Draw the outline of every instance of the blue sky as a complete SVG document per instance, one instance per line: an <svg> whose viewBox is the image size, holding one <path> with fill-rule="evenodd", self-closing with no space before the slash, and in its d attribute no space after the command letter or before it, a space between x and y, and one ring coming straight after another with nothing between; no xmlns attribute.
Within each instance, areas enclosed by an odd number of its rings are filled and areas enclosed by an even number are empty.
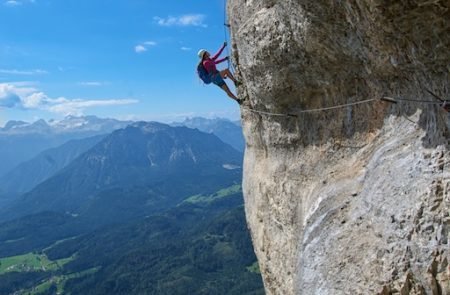
<svg viewBox="0 0 450 295"><path fill-rule="evenodd" d="M202 48L215 52L225 39L224 24L224 0L40 0L0 0L0 127L10 120L60 119L67 115L93 115L123 119L169 121L195 116L239 118L239 107L215 85L203 86L196 75L197 51Z"/></svg>

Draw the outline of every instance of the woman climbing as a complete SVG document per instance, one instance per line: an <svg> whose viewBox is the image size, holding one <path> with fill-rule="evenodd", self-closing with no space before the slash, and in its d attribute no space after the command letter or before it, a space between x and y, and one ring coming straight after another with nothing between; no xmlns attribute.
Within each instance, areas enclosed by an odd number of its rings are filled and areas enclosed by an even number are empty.
<svg viewBox="0 0 450 295"><path fill-rule="evenodd" d="M229 59L228 56L219 60L218 58L224 49L227 45L226 41L217 53L211 56L209 52L204 49L199 50L198 54L200 61L197 67L197 70L200 77L206 84L213 83L218 86L226 92L229 97L236 100L240 105L242 101L235 96L230 90L226 83L223 79L230 78L234 83L237 87L240 83L236 80L228 68L220 71L217 70L216 65L220 63Z"/></svg>

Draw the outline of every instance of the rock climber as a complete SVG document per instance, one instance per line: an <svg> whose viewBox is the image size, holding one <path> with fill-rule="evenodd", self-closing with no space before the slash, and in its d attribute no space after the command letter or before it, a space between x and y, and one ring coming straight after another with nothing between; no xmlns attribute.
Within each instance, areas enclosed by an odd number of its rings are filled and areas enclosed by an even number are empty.
<svg viewBox="0 0 450 295"><path fill-rule="evenodd" d="M229 69L225 69L220 71L216 69L216 64L218 64L229 59L228 56L219 60L218 57L220 56L227 44L225 41L224 43L217 53L211 56L209 52L204 49L199 50L198 54L200 61L197 67L197 70L200 77L206 84L213 83L218 86L226 92L229 97L235 100L240 104L242 103L242 100L238 99L231 91L223 79L230 78L236 86L240 85L240 82L236 80Z"/></svg>

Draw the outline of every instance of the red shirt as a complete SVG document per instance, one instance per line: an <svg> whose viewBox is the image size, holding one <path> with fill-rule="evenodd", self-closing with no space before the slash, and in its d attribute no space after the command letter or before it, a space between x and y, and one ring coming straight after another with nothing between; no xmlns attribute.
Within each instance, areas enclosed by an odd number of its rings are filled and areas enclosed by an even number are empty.
<svg viewBox="0 0 450 295"><path fill-rule="evenodd" d="M209 74L212 74L217 72L216 64L218 64L226 60L227 60L227 58L223 58L218 60L217 59L220 55L224 49L226 45L224 44L219 50L218 52L211 57L204 60L202 61L203 65Z"/></svg>

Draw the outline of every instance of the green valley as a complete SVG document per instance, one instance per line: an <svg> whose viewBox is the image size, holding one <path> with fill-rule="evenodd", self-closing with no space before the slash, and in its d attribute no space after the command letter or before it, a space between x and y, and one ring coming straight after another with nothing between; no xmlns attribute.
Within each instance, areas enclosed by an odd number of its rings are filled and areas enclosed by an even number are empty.
<svg viewBox="0 0 450 295"><path fill-rule="evenodd" d="M141 220L130 223L105 227L89 233L58 241L38 252L1 258L0 263L0 292L20 294L185 294L187 289L192 294L264 294L262 283L245 220L241 188L237 183L210 194L198 195L188 198L166 212L151 215Z"/></svg>
<svg viewBox="0 0 450 295"><path fill-rule="evenodd" d="M104 294L171 294L215 294L219 295L265 294L245 218L241 185L242 175L242 154L213 135L184 127L174 127L154 122L137 122L125 128L113 132L51 176L18 198L10 205L0 209L0 294L31 294L36 295L71 294L75 295ZM66 159L68 149L60 149L62 159ZM36 160L33 165L45 168L42 161Z"/></svg>
<svg viewBox="0 0 450 295"><path fill-rule="evenodd" d="M21 272L36 271L40 270L45 271L54 271L58 269L71 260L72 258L61 259L54 261L49 260L47 256L43 254L28 253L28 254L2 258L0 258L0 275L9 272Z"/></svg>

